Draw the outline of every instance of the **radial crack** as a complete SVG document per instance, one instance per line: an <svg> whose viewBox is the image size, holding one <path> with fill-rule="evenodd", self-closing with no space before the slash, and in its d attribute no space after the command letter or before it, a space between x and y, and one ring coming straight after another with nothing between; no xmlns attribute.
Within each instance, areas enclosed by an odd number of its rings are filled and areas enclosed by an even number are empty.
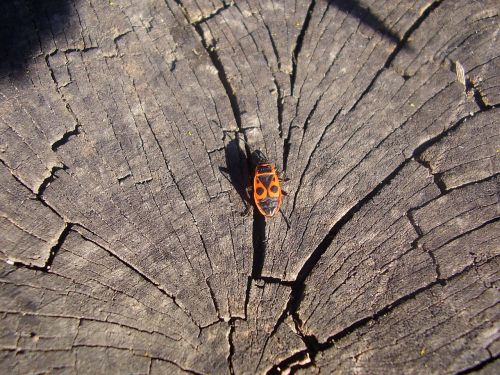
<svg viewBox="0 0 500 375"><path fill-rule="evenodd" d="M304 37L307 30L316 4L316 0L312 0L308 8L305 19L298 37L296 43L295 47L293 51L292 60L292 72L290 76L290 86L291 94L293 97L294 89L296 78L298 61L298 57L302 48Z"/></svg>
<svg viewBox="0 0 500 375"><path fill-rule="evenodd" d="M241 129L241 113L236 95L233 93L235 92L231 85L227 76L223 65L216 51L216 46L214 42L211 46L205 38L204 33L200 25L196 24L197 25L193 25L201 40L202 44L209 56L213 64L217 71L220 80L225 90L227 96L230 102L232 110L236 123L238 129Z"/></svg>
<svg viewBox="0 0 500 375"><path fill-rule="evenodd" d="M195 321L188 309L182 306L173 294L169 293L162 285L149 277L143 272L131 264L127 262L122 259L112 251L96 241L81 233L80 231L76 230L83 239L92 243L97 246L103 250L111 256L116 259L122 264L136 273L143 279L156 287L174 303L178 308L184 312L197 327L201 329L200 325ZM87 230L86 228L82 226L83 229ZM76 225L80 226L79 224Z"/></svg>

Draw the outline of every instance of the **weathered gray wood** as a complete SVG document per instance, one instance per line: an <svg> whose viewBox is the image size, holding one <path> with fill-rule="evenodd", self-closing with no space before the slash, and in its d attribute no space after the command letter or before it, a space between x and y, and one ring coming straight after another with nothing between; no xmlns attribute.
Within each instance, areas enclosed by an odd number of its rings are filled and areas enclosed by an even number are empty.
<svg viewBox="0 0 500 375"><path fill-rule="evenodd" d="M412 76L427 63L442 63L454 70L454 65L457 61L463 66L468 80L469 89L471 85L477 90L480 101L487 105L499 104L498 49L498 2L494 0L484 0L474 3L464 0L458 1L443 1L438 8L429 15L424 24L416 30L409 41L409 48L403 50L396 57L394 61L394 69L408 76Z"/></svg>
<svg viewBox="0 0 500 375"><path fill-rule="evenodd" d="M235 128L228 101L220 84L213 84L214 72L207 55L191 30L184 27L179 8L173 5L174 13L164 5L155 9L149 7L101 4L102 9L95 9L93 4L82 2L81 7L86 22L97 26L85 30L93 44L88 45L85 40L67 41L64 34L55 39L46 61L31 68L40 75L55 77L53 83L44 88L51 96L56 90L80 126L79 134L57 147L67 169L54 172L55 180L44 190L44 200L69 222L81 224L141 272L153 279L190 308L203 326L220 318L243 317L246 281L250 272L252 252L250 243L231 240L231 228L241 234L251 229L251 221L232 214L232 201L243 207L236 192L223 185L223 177L217 169L217 162L223 162L223 130ZM143 19L171 24L174 30L166 41L161 26L141 27L132 33L132 28ZM176 66L174 72L170 71L171 62L163 58L162 51L171 54ZM105 24L111 20L115 26L111 29ZM207 204L213 208L215 214L205 208ZM102 40L101 44L95 46L95 40Z"/></svg>
<svg viewBox="0 0 500 375"><path fill-rule="evenodd" d="M7 49L0 64L0 260L0 373L108 374L117 373L241 374L293 372L320 373L498 373L498 271L499 195L498 128L498 2L494 0L469 1L281 0L146 0L47 0L10 0L0 6L0 47ZM267 221L256 213L243 217L253 149L261 149L290 179L280 216Z"/></svg>
<svg viewBox="0 0 500 375"><path fill-rule="evenodd" d="M475 108L463 94L463 88L456 81L455 75L436 64L426 66L406 81L392 69L384 69L397 46L374 31L372 37L363 37L364 33L356 33L360 22L354 17L336 17L332 7L325 11L338 26L328 28L322 33L316 28L308 28L305 38L310 49L315 47L317 38L330 37L328 45L340 43L331 59L333 64L329 69L329 89L319 89L324 74L318 74L304 82L300 97L314 97L304 114L300 115L301 103L297 105L299 111L295 120L305 126L291 127L287 173L292 179L291 190L295 196L287 201L284 210L290 217L291 229L287 230L285 225L270 228L270 240L263 270L264 274L293 281L313 251L327 234L331 227L400 165L411 157L415 149L441 133ZM397 9L390 15L398 21L396 31L402 35L418 17L422 4L397 3ZM307 66L311 58L317 66L322 59L314 58L314 50L307 53L302 49L297 68L299 73L302 63ZM311 21L324 19L322 10L315 8ZM342 39L338 40L339 34L334 31L342 25ZM325 211L332 212L326 221L321 215ZM356 58L361 60L358 65L351 62ZM379 12L391 12L382 6ZM320 69L315 66L307 68L316 71ZM296 86L301 81L298 74ZM341 75L344 70L350 74ZM364 95L366 88L371 89Z"/></svg>
<svg viewBox="0 0 500 375"><path fill-rule="evenodd" d="M316 365L323 373L345 372L352 373L388 374L454 373L468 369L486 359L499 354L498 341L498 292L492 285L498 285L498 257L490 263L467 271L450 281L444 286L436 285L403 304L396 310L373 321L350 336L336 342L334 347L319 354Z"/></svg>
<svg viewBox="0 0 500 375"><path fill-rule="evenodd" d="M417 209L413 214L415 221L422 235L417 242L419 246L434 254L438 265L439 276L447 278L461 271L466 267L480 260L494 258L500 251L500 245L495 240L500 234L493 229L498 226L498 215L500 211L499 196L499 177L457 189L431 202L424 207ZM442 267L444 275L440 273Z"/></svg>
<svg viewBox="0 0 500 375"><path fill-rule="evenodd" d="M414 244L419 237L408 216L413 208L418 207L439 195L439 191L428 174L426 169L414 161L401 170L382 191L364 205L339 232L314 269L305 284L304 296L298 311L305 334L317 337L320 342L326 342L329 337L366 318L416 289L426 286L435 280L436 275L432 260L425 249Z"/></svg>
<svg viewBox="0 0 500 375"><path fill-rule="evenodd" d="M2 340L4 350L27 353L26 359L13 357L8 362L18 373L24 373L23 366L29 366L31 351L61 351L71 357L79 358L79 348L100 348L103 356L107 348L112 349L109 357L126 358L132 353L144 357L173 362L176 366L198 372L210 372L215 369L220 373L228 373L225 345L220 345L229 332L229 327L221 322L203 329L194 321L190 313L177 304L174 299L106 250L82 237L78 232L70 231L56 257L49 273L20 268L15 269L3 263L1 272ZM102 362L102 367L118 373L111 360ZM56 357L52 362L48 359L44 365L57 366L58 362Z"/></svg>
<svg viewBox="0 0 500 375"><path fill-rule="evenodd" d="M0 238L0 259L11 263L18 262L28 265L33 265L43 267L50 256L52 248L57 244L66 226L63 220L49 208L36 200L36 196L12 175L4 163L0 163L0 216L0 230L2 234Z"/></svg>
<svg viewBox="0 0 500 375"><path fill-rule="evenodd" d="M476 116L465 121L457 130L452 132L440 142L427 149L422 155L422 160L428 163L433 174L438 175L445 187L449 189L486 178L500 172L500 163L498 159L498 144L500 144L500 131L498 124L499 109L493 109L485 113L480 113Z"/></svg>
<svg viewBox="0 0 500 375"><path fill-rule="evenodd" d="M234 353L232 357L233 368L235 373L242 374L266 373L276 364L282 361L292 354L305 349L305 345L296 332L291 318L284 319L281 315L286 306L281 305L287 301L290 293L290 288L276 284L269 284L259 281L251 284L246 321L236 321L232 338L232 342L234 346Z"/></svg>

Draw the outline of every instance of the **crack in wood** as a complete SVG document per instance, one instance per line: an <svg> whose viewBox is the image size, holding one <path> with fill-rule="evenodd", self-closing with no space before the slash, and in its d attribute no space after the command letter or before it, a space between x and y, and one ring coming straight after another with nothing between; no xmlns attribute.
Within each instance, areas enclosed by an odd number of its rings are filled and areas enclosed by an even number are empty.
<svg viewBox="0 0 500 375"><path fill-rule="evenodd" d="M207 284L209 293L211 297L212 301L214 305L215 310L217 314L218 319L220 319L220 312L215 293L209 281L209 277L208 276L205 280L206 284ZM208 256L208 250L205 245L204 240L201 238L201 239L202 243L205 248L205 252L207 253L207 258ZM201 236L201 234L200 233L200 238ZM210 257L209 260L210 262ZM212 271L213 273L213 268Z"/></svg>
<svg viewBox="0 0 500 375"><path fill-rule="evenodd" d="M442 280L440 265L435 256L433 251L430 250L426 252L430 257L435 268L435 271L437 276L437 280L440 281Z"/></svg>
<svg viewBox="0 0 500 375"><path fill-rule="evenodd" d="M51 145L51 149L54 151L57 151L57 149L67 142L72 138L75 136L79 135L81 131L81 125L77 123L76 122L75 128L72 130L67 131L62 137Z"/></svg>
<svg viewBox="0 0 500 375"><path fill-rule="evenodd" d="M57 49L52 52L45 55L45 63L49 71L52 80L55 86L56 93L58 93L68 112L75 121L75 126L72 132L76 132L75 134L71 134L65 133L61 140L72 138L71 135L76 135L79 133L81 126L80 122L78 118L72 109L70 105L61 91L59 86L53 69L50 64L50 57L56 54L59 50ZM61 143L59 144L60 141L56 141L52 146L52 150L54 151L63 144ZM72 51L70 51L63 52L68 53ZM66 139L67 134L69 135ZM77 52L77 50L74 51ZM71 131L68 132L71 133Z"/></svg>
<svg viewBox="0 0 500 375"><path fill-rule="evenodd" d="M473 94L474 99L479 108L483 111L491 109L494 107L488 103L488 99L483 95L479 86L473 82L470 83ZM470 82L469 78L467 80Z"/></svg>
<svg viewBox="0 0 500 375"><path fill-rule="evenodd" d="M262 360L268 344L271 339L276 333L281 324L284 322L288 314L287 309L284 309L278 318L275 324L274 325L272 330L267 336L262 347L262 348L259 359L256 365L255 364L255 368L259 368L259 367L262 362Z"/></svg>
<svg viewBox="0 0 500 375"><path fill-rule="evenodd" d="M68 170L67 166L63 164L62 166L56 166L52 167L50 175L44 179L40 185L39 184L38 190L36 193L37 198L42 201L42 197L46 189L51 183L57 179L57 177L56 172L60 170Z"/></svg>
<svg viewBox="0 0 500 375"><path fill-rule="evenodd" d="M54 260L62 245L64 241L68 235L74 224L72 223L65 223L65 226L62 232L60 233L56 243L50 250L49 256L46 261L44 266L38 266L30 264L25 263L20 261L16 261L12 262L14 266L47 273L49 272Z"/></svg>
<svg viewBox="0 0 500 375"><path fill-rule="evenodd" d="M78 231L76 227L75 229L83 239L92 243L97 246L103 250L111 256L116 259L122 264L136 273L142 278L149 283L157 287L160 292L166 296L182 311L186 314L189 318L201 331L202 327L195 321L188 309L183 306L179 303L174 295L170 293L161 285L157 282L150 278L145 274L131 264L127 262L122 259L112 251L107 248L101 244ZM87 229L79 224L75 224L85 229ZM97 237L99 236L91 232L93 234ZM214 323L218 322L217 319Z"/></svg>
<svg viewBox="0 0 500 375"><path fill-rule="evenodd" d="M233 341L233 335L235 330L235 326L234 325L235 320L233 317L228 323L230 327L227 338L228 339L229 351L227 359L229 370L231 375L235 375L232 359L234 355L235 349Z"/></svg>
<svg viewBox="0 0 500 375"><path fill-rule="evenodd" d="M415 240L412 241L411 246L411 250L418 248L419 244L418 243L419 241L424 235L421 229L415 220L414 215L413 217L413 212L419 208L415 207L406 212L406 216L418 236ZM437 280L442 280L441 274L440 265L435 256L433 251L425 249L425 246L424 248L431 259L435 269ZM428 203L430 202L425 202Z"/></svg>
<svg viewBox="0 0 500 375"><path fill-rule="evenodd" d="M447 136L452 133L464 123L472 118L477 114L485 110L480 110L477 112L470 112L467 116L463 117L457 121L451 126L447 129L438 135L434 137L423 143L419 146L413 151L413 158L424 167L429 170L429 173L433 176L434 182L441 192L442 194L446 194L449 191L442 179L442 173L434 173L431 166L429 161L425 160L422 156L425 150L431 146L437 143Z"/></svg>
<svg viewBox="0 0 500 375"><path fill-rule="evenodd" d="M412 159L417 159L417 155L421 155L426 149L441 140L444 136L457 127L462 123L473 116L475 114L470 114L456 122L445 131L423 143L414 150L412 156L399 165L396 169L385 178L367 195L355 205L334 225L316 248L311 254L300 270L296 279L293 283L289 301L285 310L294 317L294 321L301 323L297 313L305 286L305 280L332 242L336 235L345 224L351 220L355 213L359 211L362 207L379 193ZM405 296L374 314L370 317L362 319L339 333L333 336L323 344L317 342L314 337L310 337L301 335L308 348L308 352L313 358L319 350L323 350L329 347L328 342L332 342L353 332L353 331L379 316L383 315L408 299L437 284L443 285L447 281L440 278L439 266L437 262L433 257L433 254L429 254L436 267L436 281ZM471 265L457 274L451 277L455 277L470 269ZM423 233L412 223L419 236ZM299 323L296 331L301 332ZM411 223L411 214L409 217ZM309 351L309 346L312 351Z"/></svg>
<svg viewBox="0 0 500 375"><path fill-rule="evenodd" d="M421 13L420 15L408 29L403 36L399 42L396 47L388 57L384 66L385 68L389 68L397 55L406 46L412 35L423 23L441 4L445 0L437 0L427 5L427 7Z"/></svg>
<svg viewBox="0 0 500 375"><path fill-rule="evenodd" d="M260 214L257 209L253 208L253 223L252 240L254 252L252 267L252 271L251 275L253 279L257 279L261 277L265 254L266 248L266 221L265 217Z"/></svg>
<svg viewBox="0 0 500 375"><path fill-rule="evenodd" d="M299 368L307 368L313 365L310 361L310 349L306 349L298 352L283 360L279 363L273 366L267 373L267 375L277 375L289 373L292 374ZM303 363L306 362L306 364Z"/></svg>
<svg viewBox="0 0 500 375"><path fill-rule="evenodd" d="M183 372L190 374L197 375L205 375L205 374L189 369L183 367L173 361L163 358L155 356L148 356L151 360L151 365L153 360L158 361L165 362L175 366ZM128 351L130 350L128 349L123 349Z"/></svg>
<svg viewBox="0 0 500 375"><path fill-rule="evenodd" d="M278 284L284 286L291 287L293 284L293 282L284 280L282 280L278 278L267 276L258 276L251 278L256 281L261 281L267 284Z"/></svg>
<svg viewBox="0 0 500 375"><path fill-rule="evenodd" d="M192 25L199 36L203 46L208 54L212 62L218 73L219 79L223 86L225 90L227 96L230 102L234 118L235 118L237 128L241 130L241 113L236 95L234 90L231 85L227 76L223 65L218 55L215 40L211 46L205 38L204 33L200 25L196 24L197 25Z"/></svg>
<svg viewBox="0 0 500 375"><path fill-rule="evenodd" d="M432 175L434 183L438 188L440 190L441 194L445 194L447 190L446 184L444 182L442 178L443 174L444 173L434 173L431 166L430 162L425 160L420 156L423 154L418 154L420 155L416 155L415 160L421 164L423 166L428 169L430 174Z"/></svg>
<svg viewBox="0 0 500 375"><path fill-rule="evenodd" d="M302 48L304 37L307 30L316 4L316 0L312 0L307 10L305 19L298 37L293 51L292 58L292 71L290 77L290 85L291 95L294 96L294 90L297 71L298 57Z"/></svg>
<svg viewBox="0 0 500 375"><path fill-rule="evenodd" d="M371 315L361 319L333 335L329 336L325 342L319 342L312 336L308 338L315 344L312 347L312 353L308 349L308 353L315 355L319 352L333 347L337 341L351 334L357 330L368 325L371 321L376 321L381 317L389 313L398 307L413 299L422 293L438 285L443 286L447 285L451 281L468 272L476 269L477 265L469 265L469 266L445 279L437 279L433 282L409 293L386 306ZM314 365L314 359L311 363L301 366L297 366L297 368L307 368ZM294 364L293 362L289 362L289 357L285 361L289 366ZM300 329L300 318L297 316L298 327ZM500 255L487 260L490 261L500 256Z"/></svg>
<svg viewBox="0 0 500 375"><path fill-rule="evenodd" d="M490 357L486 359L482 361L481 361L473 366L458 372L454 374L457 375L463 375L470 374L478 372L486 367L491 364L494 363L500 359L500 354L492 355L492 354L488 349L489 356Z"/></svg>
<svg viewBox="0 0 500 375"><path fill-rule="evenodd" d="M199 19L191 20L191 16L190 18L189 13L187 10L184 6L182 1L180 0L175 0L180 7L181 7L183 11L190 21L189 21L191 25L196 26L202 23L205 23L218 15L235 4L235 2L231 1L227 3L222 3L224 4L222 7L218 8L206 15L204 15L200 18Z"/></svg>

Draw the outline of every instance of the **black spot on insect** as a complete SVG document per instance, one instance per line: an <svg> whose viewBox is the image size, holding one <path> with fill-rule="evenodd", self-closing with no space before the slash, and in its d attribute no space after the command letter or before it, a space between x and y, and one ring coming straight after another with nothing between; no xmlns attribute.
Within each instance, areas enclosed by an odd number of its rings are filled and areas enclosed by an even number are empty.
<svg viewBox="0 0 500 375"><path fill-rule="evenodd" d="M274 184L271 188L271 190L273 193L277 193L278 191L278 187L275 185Z"/></svg>
<svg viewBox="0 0 500 375"><path fill-rule="evenodd" d="M256 190L257 195L259 195L259 196L263 194L264 193L264 189L262 187L258 187Z"/></svg>
<svg viewBox="0 0 500 375"><path fill-rule="evenodd" d="M258 176L258 180L267 188L271 183L273 179L273 175L269 174L270 175L262 175Z"/></svg>

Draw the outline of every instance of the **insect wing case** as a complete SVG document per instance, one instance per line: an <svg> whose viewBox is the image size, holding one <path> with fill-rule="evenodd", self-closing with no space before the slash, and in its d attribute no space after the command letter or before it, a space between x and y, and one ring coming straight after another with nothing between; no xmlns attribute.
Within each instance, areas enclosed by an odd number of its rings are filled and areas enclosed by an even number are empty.
<svg viewBox="0 0 500 375"><path fill-rule="evenodd" d="M272 217L279 211L282 200L282 194L278 176L273 165L267 163L265 164L258 164L255 171L253 191L254 191L254 200L257 208L261 214L267 217Z"/></svg>

